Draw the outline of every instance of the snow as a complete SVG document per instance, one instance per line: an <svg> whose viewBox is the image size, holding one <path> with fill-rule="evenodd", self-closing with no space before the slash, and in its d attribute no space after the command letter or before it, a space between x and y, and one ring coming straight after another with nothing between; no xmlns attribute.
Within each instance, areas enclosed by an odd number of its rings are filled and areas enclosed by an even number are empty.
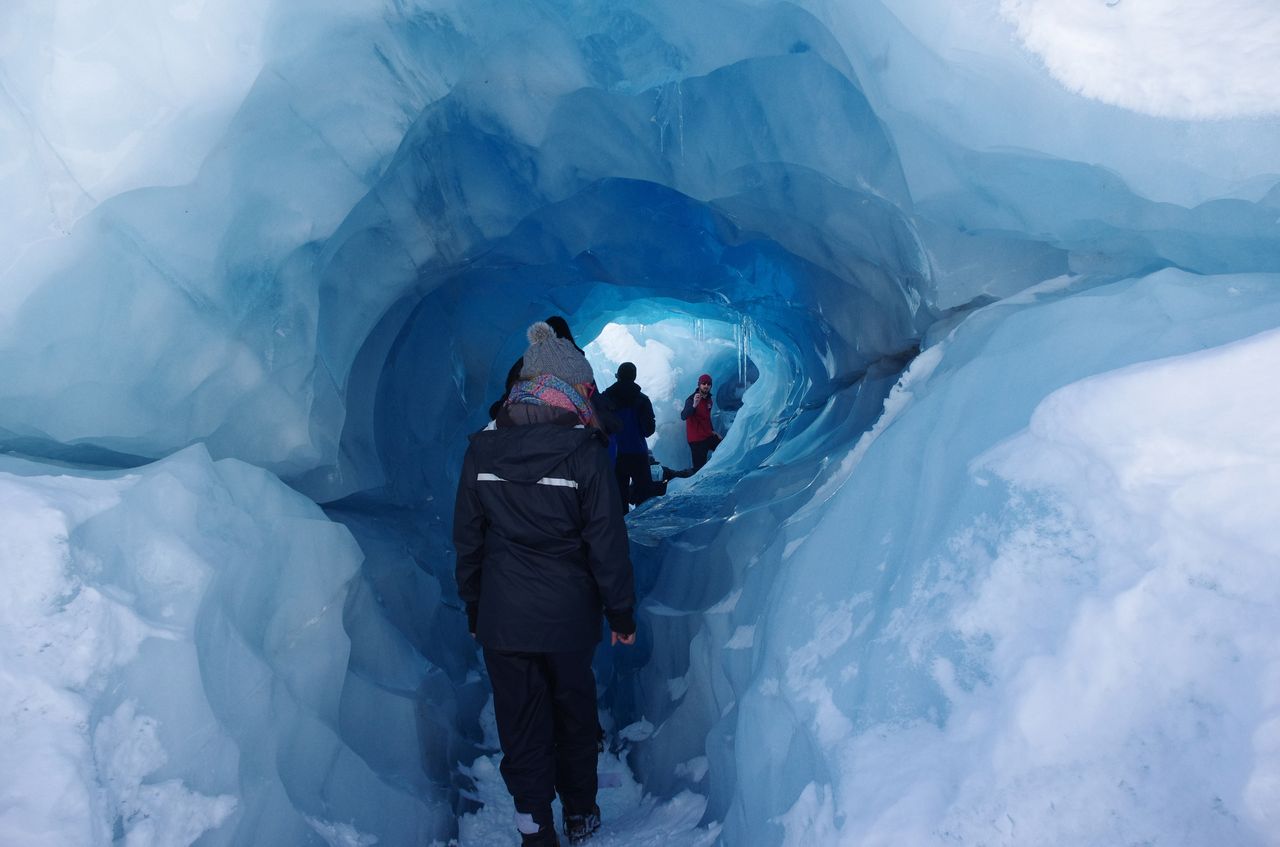
<svg viewBox="0 0 1280 847"><path fill-rule="evenodd" d="M981 340L985 355L966 361L961 353L979 330L966 323L941 347L941 360L894 423L876 438L830 508L879 486L881 501L930 469L916 465L906 479L889 486L880 474L905 471L894 445L915 443L908 429L934 419L927 406L948 400L964 377L981 379L971 390L990 411L973 419L951 418L942 437L952 448L939 469L963 479L915 502L933 518L909 559L891 539L892 577L876 607L825 608L821 599L882 580L868 550L835 572L821 563L875 513L844 526L822 525L795 557L788 596L819 598L769 619L770 649L787 668L782 688L764 684L748 700L763 717L779 697L800 713L792 731L812 738L833 784L816 785L797 773L792 803L778 818L787 843L939 844L1000 831L1007 839L1097 844L1150 840L1175 830L1192 843L1274 844L1272 728L1280 653L1274 647L1276 537L1266 522L1278 472L1272 392L1258 390L1280 354L1280 334L1247 329L1273 320L1261 314L1230 330L1203 297L1230 311L1275 313L1272 280L1250 286L1257 305L1247 307L1230 279L1207 283L1164 273L1074 302L1072 298L1000 310L1000 329ZM1087 341L1055 316L1077 306L1112 317L1155 295L1176 315L1183 297L1196 299L1201 316L1144 336L1131 313L1126 331L1098 325ZM1054 350L1064 341L1086 359L1108 349L1121 353L1115 367L1025 394L1026 384L1051 385L1067 360ZM1000 380L997 351L1023 359L1022 381ZM849 697L862 685L891 685L888 697ZM1155 345L1131 362L1142 343Z"/></svg>
<svg viewBox="0 0 1280 847"><path fill-rule="evenodd" d="M1226 118L1276 114L1280 107L1280 22L1269 4L1252 0L1166 0L1140 3L1116 0L1094 3L1073 3L1066 0L1002 0L1001 11L1013 21L1024 44L1042 58L1048 71L1066 87L1090 97L1147 114L1183 118Z"/></svg>
<svg viewBox="0 0 1280 847"><path fill-rule="evenodd" d="M1280 54L1280 21L1270 0L904 0L484 2L18 3L0 9L0 746L0 843L30 845L516 844L486 678L452 586L451 507L465 436L481 426L533 319L565 314L605 388L620 361L633 361L659 417L651 449L668 468L688 466L680 407L698 372L714 374L725 440L706 469L628 515L640 602L637 645L600 648L602 845L1280 844L1280 543L1273 504L1280 485Z"/></svg>
<svg viewBox="0 0 1280 847"><path fill-rule="evenodd" d="M74 472L7 457L0 459L5 597L0 623L0 666L7 681L0 698L4 742L14 755L0 772L0 791L7 799L0 822L0 840L10 844L107 844L120 835L139 845L190 844L215 831L265 833L293 842L312 829L295 807L316 808L327 791L287 750L291 733L335 757L319 772L360 787L361 766L345 761L331 731L350 644L342 628L342 607L361 556L348 532L270 474L232 459L213 462L202 447L194 447L135 472ZM250 794L240 787L240 771L245 768L263 788ZM410 820L391 822L382 839L406 827L430 828ZM339 796L322 801L337 812L349 801ZM253 822L262 814L274 819L269 828ZM418 807L432 820L421 799L401 804Z"/></svg>
<svg viewBox="0 0 1280 847"><path fill-rule="evenodd" d="M601 755L600 766L602 774L617 775L616 786L606 787L602 777L598 801L601 810L602 828L589 843L608 847L713 847L719 833L719 826L701 827L697 824L705 809L706 800L693 792L685 791L664 802L646 796L617 756L606 753ZM497 754L477 759L467 770L475 785L475 797L484 804L482 810L461 819L458 843L461 847L495 847L520 844L513 820L514 806L498 771L501 755ZM558 800L553 806L557 826L563 820Z"/></svg>

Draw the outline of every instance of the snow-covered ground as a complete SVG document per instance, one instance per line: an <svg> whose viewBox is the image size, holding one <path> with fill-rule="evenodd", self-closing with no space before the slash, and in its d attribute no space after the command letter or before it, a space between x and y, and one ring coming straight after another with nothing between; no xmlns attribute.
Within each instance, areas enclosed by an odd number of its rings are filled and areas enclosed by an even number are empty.
<svg viewBox="0 0 1280 847"><path fill-rule="evenodd" d="M18 0L0 6L0 828L0 844L253 847L513 842L494 746L475 744L485 685L450 587L449 504L463 440L515 357L527 317L555 311L605 331L593 349L603 372L630 358L662 407L664 462L685 456L675 407L708 356L741 373L747 348L761 375L710 468L631 517L647 597L639 612L643 660L605 692L653 731L629 740L631 757L606 756L602 845L699 845L1280 844L1280 394L1280 19L1273 0L580 1L232 0L220 4ZM462 775L484 807L455 820ZM918 348L877 423L880 399Z"/></svg>

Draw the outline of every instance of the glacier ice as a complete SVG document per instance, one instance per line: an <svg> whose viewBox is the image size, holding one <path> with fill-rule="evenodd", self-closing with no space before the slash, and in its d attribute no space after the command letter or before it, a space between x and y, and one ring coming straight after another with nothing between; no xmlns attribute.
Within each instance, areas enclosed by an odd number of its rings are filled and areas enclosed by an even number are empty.
<svg viewBox="0 0 1280 847"><path fill-rule="evenodd" d="M1159 3L981 0L866 2L515 0L113 4L17 1L0 10L0 554L7 591L0 602L0 842L28 844L492 844L512 841L483 674L452 592L449 511L465 434L480 426L532 319L565 314L606 387L619 361L636 361L663 425L651 448L671 468L688 463L676 410L691 375L710 370L725 392L727 439L709 466L629 518L642 607L639 644L597 656L608 730L605 844L1280 843L1276 535L1268 507L1280 473L1273 380L1280 323L1280 111L1275 16L1266 1Z"/></svg>
<svg viewBox="0 0 1280 847"><path fill-rule="evenodd" d="M822 507L843 519L819 522L787 556L780 538L766 555L780 557L773 578L786 581L758 625L768 637L753 667L734 686L739 734L760 739L761 752L734 751L740 788L725 825L728 839L774 822L790 841L879 844L979 840L995 829L1010 842L1125 843L1176 830L1192 842L1270 843L1272 812L1231 785L1268 785L1280 764L1268 754L1266 707L1242 692L1265 690L1278 656L1258 642L1277 599L1266 577L1276 538L1256 524L1276 469L1265 398L1253 382L1275 348L1277 277L1203 278L1167 271L1079 296L984 308L913 365L889 402L893 417L838 471L848 478ZM1089 326L1085 341L1071 326ZM926 410L951 405L954 415Z"/></svg>
<svg viewBox="0 0 1280 847"><path fill-rule="evenodd" d="M133 472L73 472L8 457L3 460L5 564L19 568L4 614L5 728L11 758L2 778L7 802L0 830L11 843L105 844L122 837L137 844L216 843L304 843L317 821L350 821L355 808L372 802L395 814L361 823L384 841L401 842L445 833L443 794L424 781L412 788L388 786L342 736L341 717L350 648L343 615L363 556L348 531L268 472L229 458L215 462L197 445Z"/></svg>

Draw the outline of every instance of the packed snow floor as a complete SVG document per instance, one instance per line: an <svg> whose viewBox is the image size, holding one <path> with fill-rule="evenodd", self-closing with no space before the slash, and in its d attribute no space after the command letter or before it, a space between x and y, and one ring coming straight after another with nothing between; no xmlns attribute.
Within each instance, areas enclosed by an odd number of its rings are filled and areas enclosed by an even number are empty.
<svg viewBox="0 0 1280 847"><path fill-rule="evenodd" d="M702 796L685 791L663 804L646 795L625 764L616 755L606 752L600 758L601 789L598 796L603 828L588 842L595 847L712 847L720 829L697 827L707 802ZM475 799L484 804L482 808L460 820L460 847L503 847L520 843L513 820L514 806L499 773L500 754L477 759L466 771L476 783ZM558 801L554 809L557 826L563 821Z"/></svg>

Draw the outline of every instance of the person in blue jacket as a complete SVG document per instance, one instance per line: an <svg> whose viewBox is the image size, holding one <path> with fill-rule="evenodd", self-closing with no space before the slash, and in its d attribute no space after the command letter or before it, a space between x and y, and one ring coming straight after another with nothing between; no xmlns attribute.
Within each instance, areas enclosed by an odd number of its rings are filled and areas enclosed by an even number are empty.
<svg viewBox="0 0 1280 847"><path fill-rule="evenodd" d="M622 502L626 511L629 504L642 502L649 493L651 482L646 438L653 435L656 430L656 421L652 403L636 382L637 368L632 362L622 362L616 372L616 382L602 393L604 400L620 424L620 430L611 436L612 446L616 452L615 471Z"/></svg>
<svg viewBox="0 0 1280 847"><path fill-rule="evenodd" d="M519 380L512 387L492 427L471 436L458 486L453 529L458 591L466 609L469 628L481 646L492 687L498 733L504 756L499 769L515 802L516 824L524 845L557 845L551 802L558 793L564 812L564 831L571 845L587 840L600 826L597 792L598 713L592 659L606 618L614 645L635 643L634 580L623 513L609 459L606 436L597 424L590 401L578 387L590 380L591 370L583 355L542 321L531 325Z"/></svg>

